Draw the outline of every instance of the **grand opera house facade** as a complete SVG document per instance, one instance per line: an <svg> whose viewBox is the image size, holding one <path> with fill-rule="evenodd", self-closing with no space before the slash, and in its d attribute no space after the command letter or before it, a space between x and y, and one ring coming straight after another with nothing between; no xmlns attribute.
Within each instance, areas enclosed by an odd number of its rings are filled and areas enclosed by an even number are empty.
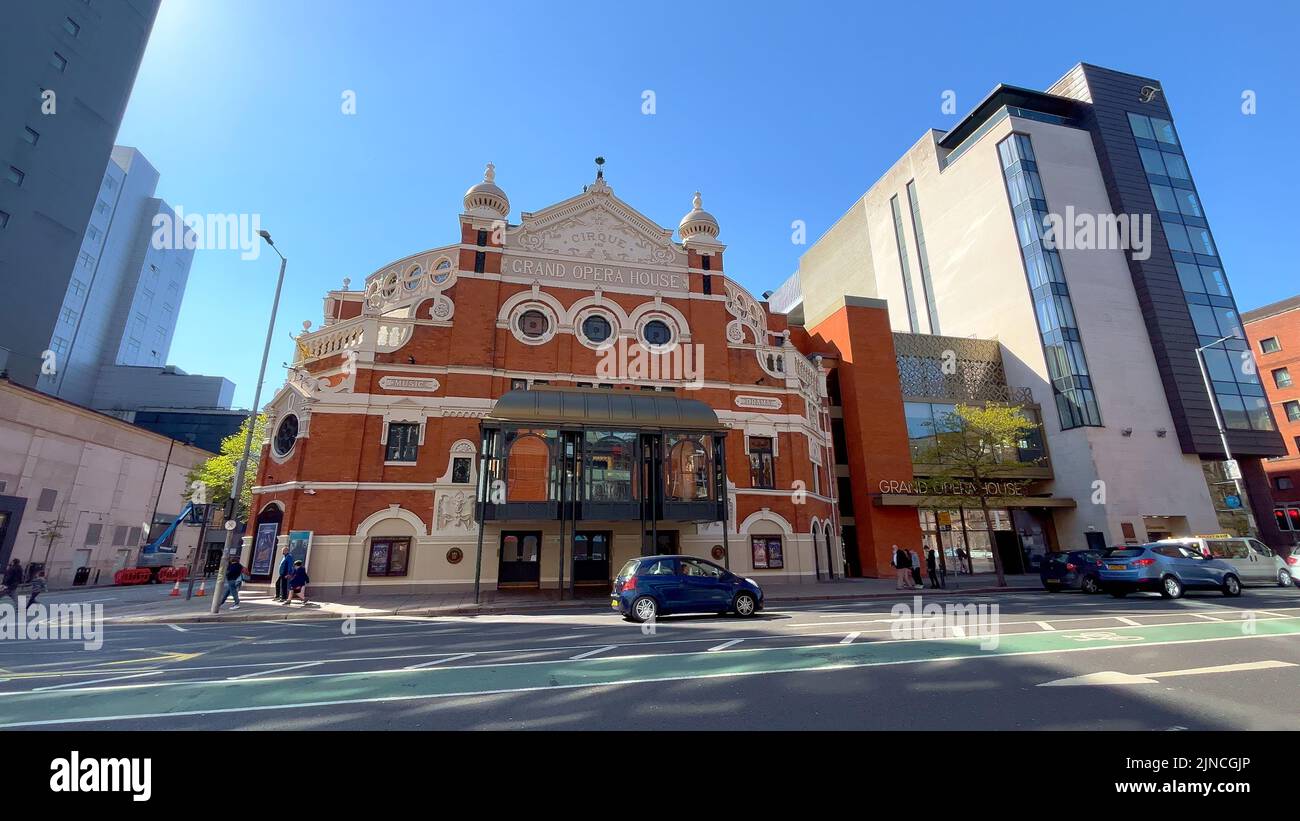
<svg viewBox="0 0 1300 821"><path fill-rule="evenodd" d="M641 554L674 553L707 558L763 582L887 575L891 545L922 546L926 519L898 489L914 479L895 342L883 300L849 297L814 329L793 324L728 276L718 219L703 209L699 193L674 234L617 197L601 173L580 194L509 222L510 204L489 164L482 180L467 191L454 242L385 264L365 279L363 288L328 291L321 324L303 329L288 379L270 403L244 556L255 577L268 577L279 546L308 543L312 585L319 590L452 591L533 588L602 592L625 560Z"/></svg>

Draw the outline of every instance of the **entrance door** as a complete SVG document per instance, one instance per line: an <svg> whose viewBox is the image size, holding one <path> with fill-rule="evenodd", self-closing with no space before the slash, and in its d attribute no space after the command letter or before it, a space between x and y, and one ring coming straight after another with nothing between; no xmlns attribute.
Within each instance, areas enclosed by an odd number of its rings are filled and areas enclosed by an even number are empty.
<svg viewBox="0 0 1300 821"><path fill-rule="evenodd" d="M613 535L608 531L577 531L575 539L573 576L575 588L597 588L603 593L608 589L610 581L610 553Z"/></svg>
<svg viewBox="0 0 1300 821"><path fill-rule="evenodd" d="M656 532L646 529L644 537L644 543L653 545L650 555L678 555L680 551L679 546L679 530L660 530Z"/></svg>
<svg viewBox="0 0 1300 821"><path fill-rule="evenodd" d="M540 588L540 548L542 535L540 531L508 531L501 534L500 557L498 572L498 588Z"/></svg>

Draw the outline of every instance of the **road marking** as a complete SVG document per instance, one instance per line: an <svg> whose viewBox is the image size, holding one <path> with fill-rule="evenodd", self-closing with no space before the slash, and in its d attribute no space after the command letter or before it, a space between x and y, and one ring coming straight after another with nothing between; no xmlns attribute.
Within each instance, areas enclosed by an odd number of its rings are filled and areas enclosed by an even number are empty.
<svg viewBox="0 0 1300 821"><path fill-rule="evenodd" d="M1036 621L1035 624L1045 631L1050 631L1054 632L1058 629L1054 627L1049 623L1045 621Z"/></svg>
<svg viewBox="0 0 1300 821"><path fill-rule="evenodd" d="M176 705L198 703L198 707L182 710L94 714L95 699L114 687L83 691L86 697L78 700L79 690L58 692L58 705L66 711L87 700L79 715L50 719L3 721L4 713L0 712L0 728L61 725L325 707L603 687L803 672L833 671L940 661L981 660L1113 649L1113 645L996 651L979 651L973 639L967 652L927 655L905 658L871 659L881 645L924 645L927 639L841 647L849 655L839 662L828 662L825 652L836 645L799 648L760 648L715 656L724 667L717 672L690 672L698 662L680 657L705 655L701 653L676 654L678 669L619 679L614 673L627 673L635 658L592 659L581 663L579 670L564 670L564 662L523 663L551 665L549 669L526 675L527 683L485 689L461 678L491 672L504 675L503 669L515 665L492 665L486 671L474 666L428 671L369 671L326 676L337 681L304 686L288 692L277 679L274 688L253 694L235 693L226 685L231 681L183 682L191 692L170 696ZM346 698L251 704L251 696L272 699L294 694L306 696L314 685L322 695L336 691L341 679L356 681L354 692L385 684L383 673L427 674L428 678L406 678L395 684L401 691L424 688L429 691ZM1296 636L1300 625L1289 625L1275 633L1244 635L1232 628L1229 635L1149 641L1143 647ZM0 704L0 711L8 710L10 718L51 709L40 701L55 694L10 693ZM783 652L789 662L764 669L754 668L752 661L737 665L733 658L742 654ZM142 706L167 697L165 690L121 695L136 699ZM1056 634L1034 633L1014 637L1039 642L1046 639L1060 640ZM239 698L240 706L225 707L203 701L222 698ZM273 684L269 679L239 681L244 688ZM1179 636L1187 631L1162 631ZM1215 625L1192 623L1211 630ZM22 704L24 698L37 704Z"/></svg>
<svg viewBox="0 0 1300 821"><path fill-rule="evenodd" d="M1299 666L1293 663L1269 660L1264 661L1223 665L1141 674L1131 674L1115 671L1103 671L1070 678L1059 679L1042 683L1036 686L1078 686L1101 685L1142 684L1159 683L1159 679L1186 676L1236 672Z"/></svg>
<svg viewBox="0 0 1300 821"><path fill-rule="evenodd" d="M861 632L851 632L846 635L842 640L841 638L840 644L852 644L855 639L860 636Z"/></svg>
<svg viewBox="0 0 1300 821"><path fill-rule="evenodd" d="M1190 614L1197 618L1209 621L1219 622L1224 621L1220 617L1212 616L1207 614L1195 613Z"/></svg>
<svg viewBox="0 0 1300 821"><path fill-rule="evenodd" d="M570 660L577 660L590 657L608 650L615 649L619 645L608 645L581 653L570 657Z"/></svg>
<svg viewBox="0 0 1300 821"><path fill-rule="evenodd" d="M1130 618L1124 617L1111 617L1123 623L1132 626L1142 626L1140 623Z"/></svg>
<svg viewBox="0 0 1300 821"><path fill-rule="evenodd" d="M54 690L71 687L87 687L90 685L107 682L138 678L146 676L156 675L164 671L157 670L110 677L106 678L89 681L75 682L69 682L62 684L35 688L30 692L40 692Z"/></svg>
<svg viewBox="0 0 1300 821"><path fill-rule="evenodd" d="M722 643L712 647L708 648L706 652L715 652L720 651L741 643L745 639L734 639Z"/></svg>
<svg viewBox="0 0 1300 821"><path fill-rule="evenodd" d="M138 664L152 661L179 662L191 660L204 654L203 652L192 652L188 653L165 651L160 655L139 659L127 659L103 663L95 666L109 666L123 664ZM133 652L150 652L150 648L127 648Z"/></svg>
<svg viewBox="0 0 1300 821"><path fill-rule="evenodd" d="M445 657L401 668L405 670L412 670L421 669L445 663L469 658L475 655L474 653L466 653Z"/></svg>
<svg viewBox="0 0 1300 821"><path fill-rule="evenodd" d="M179 632L188 632L188 630L177 625L173 624L168 624L167 627Z"/></svg>
<svg viewBox="0 0 1300 821"><path fill-rule="evenodd" d="M314 661L282 667L230 677L231 681L272 675L293 670L316 666L322 663L321 661Z"/></svg>

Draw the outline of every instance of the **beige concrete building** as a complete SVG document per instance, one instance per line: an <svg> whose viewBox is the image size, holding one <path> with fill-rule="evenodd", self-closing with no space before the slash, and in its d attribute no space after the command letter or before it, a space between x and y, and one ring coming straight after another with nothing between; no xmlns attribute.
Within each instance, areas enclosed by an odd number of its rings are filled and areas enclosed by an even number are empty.
<svg viewBox="0 0 1300 821"><path fill-rule="evenodd" d="M77 567L89 567L88 583L106 583L117 569L136 566L140 547L146 541L147 524L156 511L156 521L175 519L185 505L186 476L190 469L212 454L114 418L0 379L0 560L43 565L52 586L71 585ZM198 538L198 528L181 525L175 530L176 563L188 562Z"/></svg>
<svg viewBox="0 0 1300 821"><path fill-rule="evenodd" d="M885 299L895 332L993 340L1000 344L1007 385L1026 388L1040 411L1053 475L1035 490L1076 504L1053 511L1058 550L1246 527L1241 498L1219 472L1223 456L1215 413L1196 361L1198 346L1207 346L1215 398L1248 485L1261 480L1260 458L1272 455L1279 444L1238 320L1233 299L1158 82L1081 63L1046 93L1000 85L950 132L928 131L805 253L795 276L777 290L771 304L811 328L833 311L844 294ZM1273 517L1256 513L1266 542Z"/></svg>

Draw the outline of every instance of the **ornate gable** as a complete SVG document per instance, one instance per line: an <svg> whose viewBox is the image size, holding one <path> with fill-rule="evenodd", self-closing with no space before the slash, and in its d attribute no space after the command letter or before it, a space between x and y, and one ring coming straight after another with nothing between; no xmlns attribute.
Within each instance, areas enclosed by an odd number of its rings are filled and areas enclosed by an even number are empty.
<svg viewBox="0 0 1300 821"><path fill-rule="evenodd" d="M600 177L582 194L551 206L539 212L521 214L522 224L506 231L505 246L507 251L605 263L681 267L685 265L685 254L672 240L672 231L662 228L615 196L605 180Z"/></svg>

